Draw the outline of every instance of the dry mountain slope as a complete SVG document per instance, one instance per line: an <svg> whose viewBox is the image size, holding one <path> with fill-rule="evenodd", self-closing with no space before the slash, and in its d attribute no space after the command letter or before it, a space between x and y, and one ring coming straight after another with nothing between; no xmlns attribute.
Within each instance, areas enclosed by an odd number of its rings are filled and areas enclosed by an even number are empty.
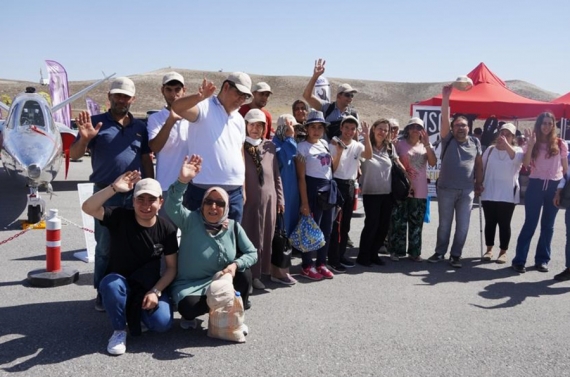
<svg viewBox="0 0 570 377"><path fill-rule="evenodd" d="M396 117L402 124L409 116L409 107L411 103L432 97L440 92L443 83L405 83L333 78L329 78L334 96L338 84L347 82L360 91L352 102L363 118L371 121L380 117ZM173 70L180 72L185 78L189 92L195 91L204 77L212 81L219 86L226 77L228 73L200 71L181 69L165 68L150 72L128 76L135 82L137 91L137 99L131 110L138 116L144 116L147 110L158 109L163 106L163 99L160 93L161 80L164 73ZM291 76L268 76L251 74L252 82L266 81L272 88L274 94L270 98L267 109L274 115L275 120L281 113L291 113L291 103L301 96L309 77ZM529 98L548 101L556 98L557 94L549 92L523 81L514 80L507 82L508 87L515 92ZM35 86L40 90L46 90L35 83L2 79L0 83L0 94L15 95L27 86ZM107 101L106 94L108 90L108 85L104 84L93 91L88 95L102 105L106 105ZM69 83L71 95L94 81L73 81ZM78 100L72 105L74 113L86 108L84 101Z"/></svg>

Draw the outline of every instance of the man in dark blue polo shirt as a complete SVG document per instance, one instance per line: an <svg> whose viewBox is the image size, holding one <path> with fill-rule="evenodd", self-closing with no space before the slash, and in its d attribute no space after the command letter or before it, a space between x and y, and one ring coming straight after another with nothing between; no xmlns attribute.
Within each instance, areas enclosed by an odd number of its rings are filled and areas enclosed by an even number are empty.
<svg viewBox="0 0 570 377"><path fill-rule="evenodd" d="M94 184L94 193L112 184L115 179L127 171L140 170L144 178L154 178L154 171L148 143L148 136L146 126L142 121L135 119L129 111L130 107L135 99L135 85L128 77L119 77L112 82L108 96L110 107L109 112L91 117L87 111L81 112L75 120L78 127L78 135L70 150L71 159L81 158L89 147L93 172L89 178ZM95 237L97 244L95 251L94 286L97 289L107 267L109 255L110 236L108 230L95 220ZM105 205L109 207L132 207L132 192L114 195ZM105 311L98 293L95 305L96 310Z"/></svg>

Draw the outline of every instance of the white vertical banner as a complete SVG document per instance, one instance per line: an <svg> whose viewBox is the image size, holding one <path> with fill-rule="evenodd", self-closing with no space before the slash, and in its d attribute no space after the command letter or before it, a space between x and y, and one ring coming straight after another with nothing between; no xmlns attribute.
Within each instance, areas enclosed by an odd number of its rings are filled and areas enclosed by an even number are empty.
<svg viewBox="0 0 570 377"><path fill-rule="evenodd" d="M57 62L50 60L46 60L47 69L49 74L49 89L52 100L52 104L56 105L68 99L69 95L67 73L63 66ZM54 113L53 114L54 121L64 124L68 127L70 127L71 113L71 107L69 103L67 105Z"/></svg>
<svg viewBox="0 0 570 377"><path fill-rule="evenodd" d="M313 95L320 99L321 100L328 102L334 102L331 98L331 91L329 82L327 78L323 76L320 76L317 80L313 89Z"/></svg>
<svg viewBox="0 0 570 377"><path fill-rule="evenodd" d="M83 251L75 252L74 257L83 261L83 262L90 263L94 262L96 242L95 240L94 233L86 231L83 231L84 235L86 244L86 249ZM94 188L93 183L84 183L76 185L78 186L79 204L80 202L79 208L81 208L83 202L93 195ZM82 211L81 212L83 223L83 227L90 230L94 230L94 218Z"/></svg>

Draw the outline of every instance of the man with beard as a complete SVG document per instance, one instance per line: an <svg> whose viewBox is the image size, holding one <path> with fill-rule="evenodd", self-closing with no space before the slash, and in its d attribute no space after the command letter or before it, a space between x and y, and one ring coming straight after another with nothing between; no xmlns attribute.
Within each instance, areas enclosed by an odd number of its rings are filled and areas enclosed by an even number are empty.
<svg viewBox="0 0 570 377"><path fill-rule="evenodd" d="M441 138L441 167L437 185L437 192L439 216L439 223L437 233L437 241L434 254L429 258L427 262L436 263L444 259L448 249L451 233L452 224L454 217L456 222L454 238L450 250L450 263L452 267L458 268L462 266L460 260L468 232L474 195L479 195L482 191L483 170L481 144L477 138L468 135L469 128L467 119L464 115L455 114L450 121L449 112L449 101L452 90L452 85L443 86L442 95L442 109L440 134Z"/></svg>
<svg viewBox="0 0 570 377"><path fill-rule="evenodd" d="M274 132L272 125L272 116L265 108L267 104L269 98L272 93L270 86L265 82L258 82L253 88L252 95L253 95L251 103L242 105L239 110L240 115L245 116L250 109L260 109L265 114L267 122L266 123L267 126L265 132L264 139L271 139L271 133Z"/></svg>
<svg viewBox="0 0 570 377"><path fill-rule="evenodd" d="M135 86L132 80L126 77L119 77L112 82L108 94L110 108L108 112L91 117L87 111L81 112L75 120L78 128L78 135L70 150L70 159L79 159L89 148L91 155L92 174L89 179L94 185L94 192L104 189L113 183L115 179L127 171L141 171L143 177L154 178L153 165L148 144L148 136L146 125L142 121L135 119L129 110L135 99ZM109 231L95 220L95 238L97 242L95 252L94 286L97 290L107 268L109 257L110 238ZM132 208L132 192L118 193L104 203L106 207L123 207ZM94 308L99 311L105 311L98 293Z"/></svg>
<svg viewBox="0 0 570 377"><path fill-rule="evenodd" d="M163 199L166 200L169 186L176 180L180 169L179 161L183 161L188 152L188 134L189 122L171 110L171 106L174 101L184 96L186 89L183 76L176 72L170 72L164 75L162 82L161 92L167 105L160 111L151 115L148 119L147 127L149 139L149 146L153 152L157 154L156 178L160 183L163 190ZM164 217L168 217L162 207L158 213Z"/></svg>

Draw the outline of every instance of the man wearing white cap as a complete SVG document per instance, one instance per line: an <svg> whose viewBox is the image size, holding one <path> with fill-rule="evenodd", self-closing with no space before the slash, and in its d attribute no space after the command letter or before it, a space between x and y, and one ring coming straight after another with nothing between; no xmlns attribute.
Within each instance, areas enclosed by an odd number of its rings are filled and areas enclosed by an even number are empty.
<svg viewBox="0 0 570 377"><path fill-rule="evenodd" d="M266 124L267 124L264 137L266 139L270 139L271 133L275 131L272 128L272 116L265 108L267 104L269 98L272 93L271 88L266 82L258 82L252 89L253 98L251 103L242 105L239 111L241 115L245 117L249 110L254 109L259 109L263 111L265 115L267 120Z"/></svg>
<svg viewBox="0 0 570 377"><path fill-rule="evenodd" d="M161 294L176 277L178 244L176 234L176 229L171 223L156 215L163 203L162 190L159 182L151 178L141 179L139 171L130 171L121 175L110 185L96 193L85 201L82 206L83 211L92 216L111 232L110 244L109 263L99 287L102 297L102 301L114 331L106 349L110 355L120 355L126 352L127 322L131 335L141 335L141 321L150 331L165 332L172 326L172 313L167 294ZM134 209L108 207L104 204L120 193L130 192L134 189L132 202ZM161 276L161 258L164 254L165 269Z"/></svg>
<svg viewBox="0 0 570 377"><path fill-rule="evenodd" d="M228 192L230 203L229 218L241 222L245 196L243 188L245 177L245 169L243 145L246 138L245 121L238 111L241 106L252 97L250 76L242 72L235 72L230 74L223 83L217 96L215 96L216 86L210 81L204 80L196 93L176 100L172 105L172 110L190 122L188 138L189 142L189 155L196 154L203 157L201 172L189 185L185 198L185 205L191 210L195 210L200 207L204 194L208 188L215 186L221 187Z"/></svg>
<svg viewBox="0 0 570 377"><path fill-rule="evenodd" d="M358 115L355 109L352 108L352 101L355 93L359 92L347 83L339 85L335 102L329 102L320 99L313 94L314 87L318 79L325 71L325 65L326 61L322 59L318 59L315 63L314 72L303 93L303 97L309 104L313 108L319 111L323 112L326 121L331 124L327 127L326 135L330 140L334 136L340 136L340 123L344 116L351 115L358 119Z"/></svg>
<svg viewBox="0 0 570 377"><path fill-rule="evenodd" d="M163 197L166 201L167 189L176 180L180 169L178 162L183 161L188 151L188 136L189 122L174 112L171 108L173 102L178 99L183 97L186 92L183 76L176 72L169 72L163 76L162 82L161 93L165 99L166 105L162 110L151 115L148 120L147 127L149 138L149 146L153 152L157 154L156 178L160 183L163 189ZM164 210L161 207L160 216L167 216Z"/></svg>
<svg viewBox="0 0 570 377"><path fill-rule="evenodd" d="M94 185L94 192L107 188L118 177L125 172L134 170L141 171L144 177L154 178L154 168L150 154L151 150L148 145L148 135L145 123L137 119L129 112L130 107L135 100L135 86L132 80L126 77L118 77L111 84L108 96L110 107L108 112L91 117L87 111L81 112L75 120L78 127L78 135L70 149L70 155L72 159L79 159L89 148L91 155L92 174L89 179ZM96 221L95 226L95 238L97 242L95 250L94 287L97 289L107 267L110 239L109 232ZM132 207L130 192L113 196L106 205ZM104 311L99 294L94 307L99 311Z"/></svg>

